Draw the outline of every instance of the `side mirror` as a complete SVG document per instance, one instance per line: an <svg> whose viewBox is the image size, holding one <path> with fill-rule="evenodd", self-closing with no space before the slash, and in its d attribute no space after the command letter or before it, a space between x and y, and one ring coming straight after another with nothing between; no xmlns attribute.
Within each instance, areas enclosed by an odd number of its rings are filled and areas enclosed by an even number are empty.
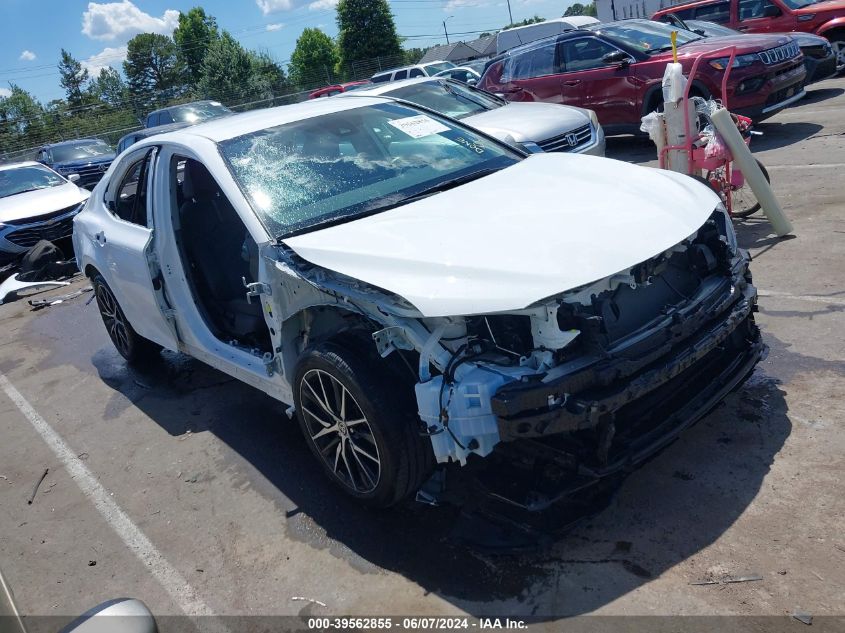
<svg viewBox="0 0 845 633"><path fill-rule="evenodd" d="M777 17L783 14L782 13L781 9L777 6L773 4L769 4L764 7L763 13L763 17L769 17L767 18Z"/></svg>
<svg viewBox="0 0 845 633"><path fill-rule="evenodd" d="M72 173L67 176L67 180L68 180L73 183L77 183L80 179L80 175L76 173Z"/></svg>
<svg viewBox="0 0 845 633"><path fill-rule="evenodd" d="M622 68L626 67L631 63L631 59L629 55L623 51L618 50L607 54L602 57L603 64L611 65L615 64Z"/></svg>
<svg viewBox="0 0 845 633"><path fill-rule="evenodd" d="M697 34L702 36L706 36L706 32L702 29L693 29L693 32Z"/></svg>
<svg viewBox="0 0 845 633"><path fill-rule="evenodd" d="M154 617L144 603L136 599L122 598L108 601L97 606L88 611L62 629L59 633L113 633L117 631L130 633L157 633L158 631Z"/></svg>

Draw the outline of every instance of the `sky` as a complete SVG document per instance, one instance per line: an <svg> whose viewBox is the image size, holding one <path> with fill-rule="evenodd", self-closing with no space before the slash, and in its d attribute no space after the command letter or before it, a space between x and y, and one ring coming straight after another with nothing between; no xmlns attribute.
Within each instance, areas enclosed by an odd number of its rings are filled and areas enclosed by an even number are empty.
<svg viewBox="0 0 845 633"><path fill-rule="evenodd" d="M94 75L107 65L120 70L128 40L141 31L171 34L181 12L199 5L216 18L220 28L227 30L247 48L267 51L278 63L287 63L303 27L319 27L332 37L337 35L334 6L337 0L126 0L112 2L90 2L86 0L0 0L0 96L8 96L10 82L19 85L44 103L64 96L56 66L63 47L85 64ZM495 30L509 22L507 0L388 0L394 13L398 34L407 38L404 47L423 47L445 43L444 20L452 41L477 37L472 32ZM546 18L559 17L574 0L510 0L514 22L536 14Z"/></svg>

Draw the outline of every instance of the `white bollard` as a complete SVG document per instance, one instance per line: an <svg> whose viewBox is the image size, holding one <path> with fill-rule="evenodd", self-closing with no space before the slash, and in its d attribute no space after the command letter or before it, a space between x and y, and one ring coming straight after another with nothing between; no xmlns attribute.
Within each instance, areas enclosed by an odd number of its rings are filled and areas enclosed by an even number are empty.
<svg viewBox="0 0 845 633"><path fill-rule="evenodd" d="M741 171L748 183L779 238L793 232L793 227L785 215L770 186L756 162L727 110L722 107L711 115L712 123L724 141L731 153L734 161Z"/></svg>

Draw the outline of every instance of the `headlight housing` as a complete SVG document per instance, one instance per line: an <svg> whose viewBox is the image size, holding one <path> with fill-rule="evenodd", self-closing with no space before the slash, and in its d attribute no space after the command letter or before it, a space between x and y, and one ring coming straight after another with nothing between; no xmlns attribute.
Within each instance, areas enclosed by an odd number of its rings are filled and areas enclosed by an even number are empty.
<svg viewBox="0 0 845 633"><path fill-rule="evenodd" d="M759 57L755 52L750 54L747 54L736 56L733 63L732 68L740 68L748 66L758 61ZM720 70L725 70L729 61L730 57L721 57L708 61L709 65L715 69Z"/></svg>

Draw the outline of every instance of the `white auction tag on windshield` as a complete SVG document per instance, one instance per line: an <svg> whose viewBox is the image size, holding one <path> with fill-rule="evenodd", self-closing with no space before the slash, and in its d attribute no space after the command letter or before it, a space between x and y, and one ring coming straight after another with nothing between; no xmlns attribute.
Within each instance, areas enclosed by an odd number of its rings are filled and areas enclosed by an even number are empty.
<svg viewBox="0 0 845 633"><path fill-rule="evenodd" d="M390 125L405 133L413 138L419 138L443 132L449 131L449 127L440 123L426 115L416 115L418 116L409 117L387 121Z"/></svg>

